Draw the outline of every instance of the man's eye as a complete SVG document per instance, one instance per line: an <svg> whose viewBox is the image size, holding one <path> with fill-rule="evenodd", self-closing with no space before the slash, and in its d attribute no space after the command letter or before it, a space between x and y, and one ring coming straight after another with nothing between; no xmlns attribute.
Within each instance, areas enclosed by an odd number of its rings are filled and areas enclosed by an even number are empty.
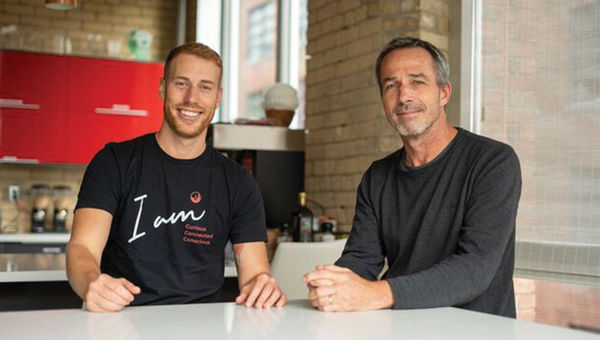
<svg viewBox="0 0 600 340"><path fill-rule="evenodd" d="M385 89L389 89L396 88L397 86L397 84L395 83L387 83L389 84L385 85Z"/></svg>
<svg viewBox="0 0 600 340"><path fill-rule="evenodd" d="M416 85L424 85L425 83L424 81L420 80L415 80L412 82Z"/></svg>
<svg viewBox="0 0 600 340"><path fill-rule="evenodd" d="M212 90L212 87L208 85L203 85L200 87L204 90L208 91Z"/></svg>
<svg viewBox="0 0 600 340"><path fill-rule="evenodd" d="M176 81L175 84L175 86L182 88L184 88L188 86L187 82L181 81Z"/></svg>

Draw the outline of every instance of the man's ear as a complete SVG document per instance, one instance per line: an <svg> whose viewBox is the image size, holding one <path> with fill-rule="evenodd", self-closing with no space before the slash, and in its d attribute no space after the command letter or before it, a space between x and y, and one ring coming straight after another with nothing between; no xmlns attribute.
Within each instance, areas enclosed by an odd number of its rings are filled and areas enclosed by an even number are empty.
<svg viewBox="0 0 600 340"><path fill-rule="evenodd" d="M165 79L163 78L161 78L159 82L159 95L161 98L161 99L165 100L166 96L166 90Z"/></svg>
<svg viewBox="0 0 600 340"><path fill-rule="evenodd" d="M452 91L452 87L450 83L449 83L445 85L440 89L440 106L442 107L446 105L449 101Z"/></svg>

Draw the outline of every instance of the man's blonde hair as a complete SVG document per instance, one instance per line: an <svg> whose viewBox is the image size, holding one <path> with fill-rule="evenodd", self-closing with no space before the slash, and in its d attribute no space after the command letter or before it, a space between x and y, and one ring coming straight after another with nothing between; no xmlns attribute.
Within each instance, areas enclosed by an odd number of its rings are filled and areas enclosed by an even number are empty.
<svg viewBox="0 0 600 340"><path fill-rule="evenodd" d="M165 80L168 79L171 63L173 59L177 56L181 54L187 54L199 57L200 58L208 60L213 61L219 69L220 73L219 78L219 87L222 79L223 69L222 64L222 60L219 54L208 46L201 43L195 42L191 43L186 43L179 46L170 51L165 61L164 68L163 77Z"/></svg>

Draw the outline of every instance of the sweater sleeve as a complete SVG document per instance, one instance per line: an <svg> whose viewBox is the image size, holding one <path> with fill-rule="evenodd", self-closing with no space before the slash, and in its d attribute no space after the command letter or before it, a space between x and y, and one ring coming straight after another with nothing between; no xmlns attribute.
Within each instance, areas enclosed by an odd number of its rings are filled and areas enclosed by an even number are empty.
<svg viewBox="0 0 600 340"><path fill-rule="evenodd" d="M336 265L346 267L362 277L369 280L375 280L383 266L384 260L384 249L378 225L379 225L373 205L370 199L370 177L371 169L368 170L363 177L357 191L357 197L354 220L353 219L352 231L348 239L344 250L340 259L336 261Z"/></svg>
<svg viewBox="0 0 600 340"><path fill-rule="evenodd" d="M388 278L395 300L393 308L397 309L438 307L459 305L469 302L484 293L496 275L507 275L511 273L498 273L508 248L513 250L516 214L521 190L521 176L518 158L510 147L506 147L489 158L474 177L470 194L467 200L467 208L459 240L455 253L429 268L412 274ZM512 264L510 270L512 274Z"/></svg>

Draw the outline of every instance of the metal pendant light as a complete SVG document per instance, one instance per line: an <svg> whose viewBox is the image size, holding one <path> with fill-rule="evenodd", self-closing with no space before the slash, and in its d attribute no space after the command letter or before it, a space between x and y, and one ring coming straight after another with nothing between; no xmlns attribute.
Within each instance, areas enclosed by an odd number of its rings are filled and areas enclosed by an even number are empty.
<svg viewBox="0 0 600 340"><path fill-rule="evenodd" d="M78 4L78 0L45 0L45 7L50 9L61 10L70 10L76 8Z"/></svg>

